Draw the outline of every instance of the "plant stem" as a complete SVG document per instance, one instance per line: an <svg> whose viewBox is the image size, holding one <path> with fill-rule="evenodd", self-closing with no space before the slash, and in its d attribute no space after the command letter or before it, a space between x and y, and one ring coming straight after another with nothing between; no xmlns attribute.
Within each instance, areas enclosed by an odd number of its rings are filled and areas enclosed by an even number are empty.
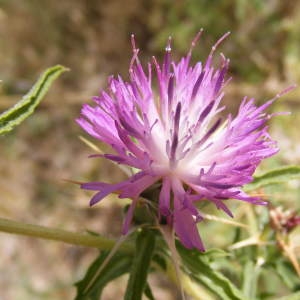
<svg viewBox="0 0 300 300"><path fill-rule="evenodd" d="M110 250L116 245L116 241L99 236L87 234L88 233L79 233L53 228L25 223L2 218L0 218L0 233L2 232L50 240L57 241L79 246L97 248L100 250ZM182 283L184 288L188 294L193 295L197 299L215 299L205 291L206 290L194 285L185 274L182 279ZM166 272L168 277L175 282L177 282L174 267L170 261L167 261L167 268ZM118 251L133 253L134 251L134 246L124 242L119 246ZM159 266L155 266L162 271L164 271Z"/></svg>
<svg viewBox="0 0 300 300"><path fill-rule="evenodd" d="M54 228L50 228L43 226L36 225L0 218L0 232L3 232L21 235L64 242L69 244L78 245L80 246L97 248L101 250L110 250L115 246L116 241L99 236L95 235L91 235L86 233L81 233L71 232L64 230ZM123 252L129 252L129 253L134 251L134 247L127 243L123 243L120 247L119 250Z"/></svg>

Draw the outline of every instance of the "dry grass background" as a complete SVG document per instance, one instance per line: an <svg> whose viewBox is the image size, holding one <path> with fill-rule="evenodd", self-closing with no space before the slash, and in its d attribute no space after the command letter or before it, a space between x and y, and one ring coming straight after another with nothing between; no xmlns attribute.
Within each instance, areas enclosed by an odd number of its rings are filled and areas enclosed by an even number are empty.
<svg viewBox="0 0 300 300"><path fill-rule="evenodd" d="M242 1L230 1L227 7L222 0L220 6L208 4L207 16L192 0L185 12L180 4L172 5L170 1L141 1L135 0L121 1L79 1L1 0L0 5L0 77L3 82L0 88L0 109L3 110L13 104L31 85L39 73L48 66L59 63L72 69L59 80L33 116L11 134L0 138L0 216L16 220L75 231L90 230L113 237L119 237L122 213L119 203L113 199L105 201L92 209L88 207L89 194L81 190L75 185L65 182L64 179L117 181L122 175L117 168L102 160L86 158L93 152L77 139L83 133L74 122L80 111L80 107L104 86L107 75L120 73L125 76L131 53L129 41L130 32L134 32L146 58L153 52L160 56L164 38L171 32L179 48L178 55L186 48L201 22L201 15L207 33L200 50L202 56L209 51L211 41L229 29L233 31L232 40L227 41L222 51L236 58L231 71L235 77L233 85L228 91L226 102L235 109L241 98L246 94L264 99L279 91L291 83L298 82L300 77L299 29L300 3L296 1L289 5L279 1L270 1L260 10L241 6ZM97 250L71 246L59 243L9 235L2 233L0 237L0 300L73 299L76 291L71 285L82 277L88 265L97 256ZM293 110L295 118L273 124L274 136L279 137L283 155L271 164L279 164L300 162L297 124L299 108L298 91L289 94L278 108ZM162 276L150 277L156 286L154 292L158 299L174 299L178 296L176 288ZM123 278L107 288L103 300L119 299L124 289L127 278ZM243 22L238 19L238 5L247 12ZM220 25L213 26L213 17L220 20ZM247 62L252 67L248 71L242 64ZM266 36L261 36L261 31L265 31ZM241 85L240 80L246 80L245 84Z"/></svg>

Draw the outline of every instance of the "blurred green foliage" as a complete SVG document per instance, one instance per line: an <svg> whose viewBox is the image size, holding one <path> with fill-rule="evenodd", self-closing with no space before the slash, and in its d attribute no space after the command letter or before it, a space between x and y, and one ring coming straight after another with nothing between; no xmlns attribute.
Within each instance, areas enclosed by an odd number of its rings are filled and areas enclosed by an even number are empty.
<svg viewBox="0 0 300 300"><path fill-rule="evenodd" d="M199 29L204 27L205 33L201 42L201 50L195 50L195 58L205 57L208 50L221 35L228 31L232 31L232 36L221 47L221 51L231 58L231 71L247 81L265 80L271 76L280 81L298 81L300 77L300 5L300 1L230 0L189 0L183 1L161 0L127 0L124 6L124 1L68 0L62 2L31 0L24 1L14 0L1 0L0 5L0 39L6 43L0 43L0 68L7 79L27 77L49 65L59 63L69 66L74 72L66 82L76 87L86 86L87 77L101 72L110 73L126 73L131 52L129 38L131 33L135 33L138 44L145 56L155 53L161 55L168 36L173 35L176 55L182 55Z"/></svg>
<svg viewBox="0 0 300 300"><path fill-rule="evenodd" d="M160 47L168 35L174 35L176 48L182 52L186 51L186 46L199 28L203 28L208 34L208 38L204 37L210 46L224 33L228 31L232 32L230 39L222 48L227 56L231 58L231 68L233 72L238 74L246 80L255 81L262 79L268 76L278 76L282 80L288 79L299 80L299 63L300 47L299 38L300 34L299 17L300 1L273 1L255 0L251 1L241 0L191 0L174 2L166 0L157 2L156 17L160 22L151 23L157 32L155 41ZM292 66L291 61L297 64Z"/></svg>

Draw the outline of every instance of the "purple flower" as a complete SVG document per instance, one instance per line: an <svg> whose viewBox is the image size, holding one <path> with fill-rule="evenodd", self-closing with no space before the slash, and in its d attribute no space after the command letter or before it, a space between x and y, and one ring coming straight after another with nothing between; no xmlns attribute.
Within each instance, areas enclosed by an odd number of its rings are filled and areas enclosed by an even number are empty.
<svg viewBox="0 0 300 300"><path fill-rule="evenodd" d="M280 95L260 106L256 106L253 99L244 98L235 117L229 115L223 119L220 113L225 107L219 106L224 94L222 90L226 83L225 76L230 61L221 54L220 65L217 69L212 64L213 55L218 45L228 34L224 35L213 47L205 63L199 62L192 66L190 62L192 50L202 31L195 38L187 55L177 63L172 61L170 39L167 45L164 59L161 65L154 58L145 71L138 57L138 50L132 36L133 56L129 70L130 79L126 83L120 76L109 79L108 91L102 91L99 97L94 97L96 106L84 105L78 123L88 134L111 146L112 152L103 156L115 162L129 166L138 171L127 180L116 184L93 182L82 184L82 188L97 191L89 204L95 204L114 191L119 191L119 198L131 198L132 202L126 216L122 232L127 233L140 194L155 183L162 183L158 199L150 199L158 205L158 219L164 218L174 228L177 235L185 247L198 249L204 252L204 247L195 224L203 219L196 206L197 202L212 201L218 209L223 209L229 216L233 215L224 202L230 198L262 205L267 203L242 191L242 186L252 181L252 176L257 166L262 160L275 154L278 150L276 144L268 135L266 123L270 116L264 112ZM154 65L155 76L152 69Z"/></svg>

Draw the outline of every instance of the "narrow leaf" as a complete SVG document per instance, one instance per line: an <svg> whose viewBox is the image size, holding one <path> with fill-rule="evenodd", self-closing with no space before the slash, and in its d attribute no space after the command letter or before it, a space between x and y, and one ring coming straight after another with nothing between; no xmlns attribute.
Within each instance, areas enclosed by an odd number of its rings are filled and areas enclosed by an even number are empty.
<svg viewBox="0 0 300 300"><path fill-rule="evenodd" d="M244 295L250 299L255 299L256 297L257 287L257 283L260 271L260 269L256 267L254 262L252 260L248 260L250 261L247 261L244 267L243 282L243 291Z"/></svg>
<svg viewBox="0 0 300 300"><path fill-rule="evenodd" d="M136 241L136 250L134 258L132 265L129 279L124 299L127 300L141 300L147 283L147 277L152 257L155 247L155 236L153 232L149 230L141 230L138 235ZM146 291L149 295L147 289Z"/></svg>
<svg viewBox="0 0 300 300"><path fill-rule="evenodd" d="M33 113L35 109L47 92L51 85L58 76L64 72L68 70L68 69L62 66L58 65L48 69L43 73L35 84L27 94L18 102L14 106L0 114L0 135L8 132L18 125L29 116Z"/></svg>
<svg viewBox="0 0 300 300"><path fill-rule="evenodd" d="M281 260L276 260L274 267L278 275L281 279L284 284L291 290L296 290L300 288L300 280L291 264L284 260L279 259Z"/></svg>
<svg viewBox="0 0 300 300"><path fill-rule="evenodd" d="M95 277L99 269L105 260L109 253L108 251L103 251L92 264L87 271L85 276L82 280L75 284L77 288L77 295L75 300L98 300L100 297L104 287L111 281L124 274L129 271L130 267L132 263L132 257L127 254L122 254L118 253L114 255L100 273ZM93 281L91 285L92 279Z"/></svg>
<svg viewBox="0 0 300 300"><path fill-rule="evenodd" d="M156 253L156 254L153 255L152 260L154 262L163 270L166 271L167 267L167 264L164 257L163 256Z"/></svg>
<svg viewBox="0 0 300 300"><path fill-rule="evenodd" d="M192 250L187 249L178 243L177 248L182 258L184 265L187 269L190 276L196 281L204 285L216 295L217 295L223 300L244 300L248 299L231 281L220 272L212 268L207 255L199 253L198 251Z"/></svg>
<svg viewBox="0 0 300 300"><path fill-rule="evenodd" d="M300 178L300 166L288 166L269 171L259 176L255 176L253 181L249 184L245 186L245 190L248 191L254 190L271 184L274 184L287 182L292 179Z"/></svg>
<svg viewBox="0 0 300 300"><path fill-rule="evenodd" d="M154 296L153 295L152 291L148 283L147 282L144 293L146 297L150 300L155 300Z"/></svg>

